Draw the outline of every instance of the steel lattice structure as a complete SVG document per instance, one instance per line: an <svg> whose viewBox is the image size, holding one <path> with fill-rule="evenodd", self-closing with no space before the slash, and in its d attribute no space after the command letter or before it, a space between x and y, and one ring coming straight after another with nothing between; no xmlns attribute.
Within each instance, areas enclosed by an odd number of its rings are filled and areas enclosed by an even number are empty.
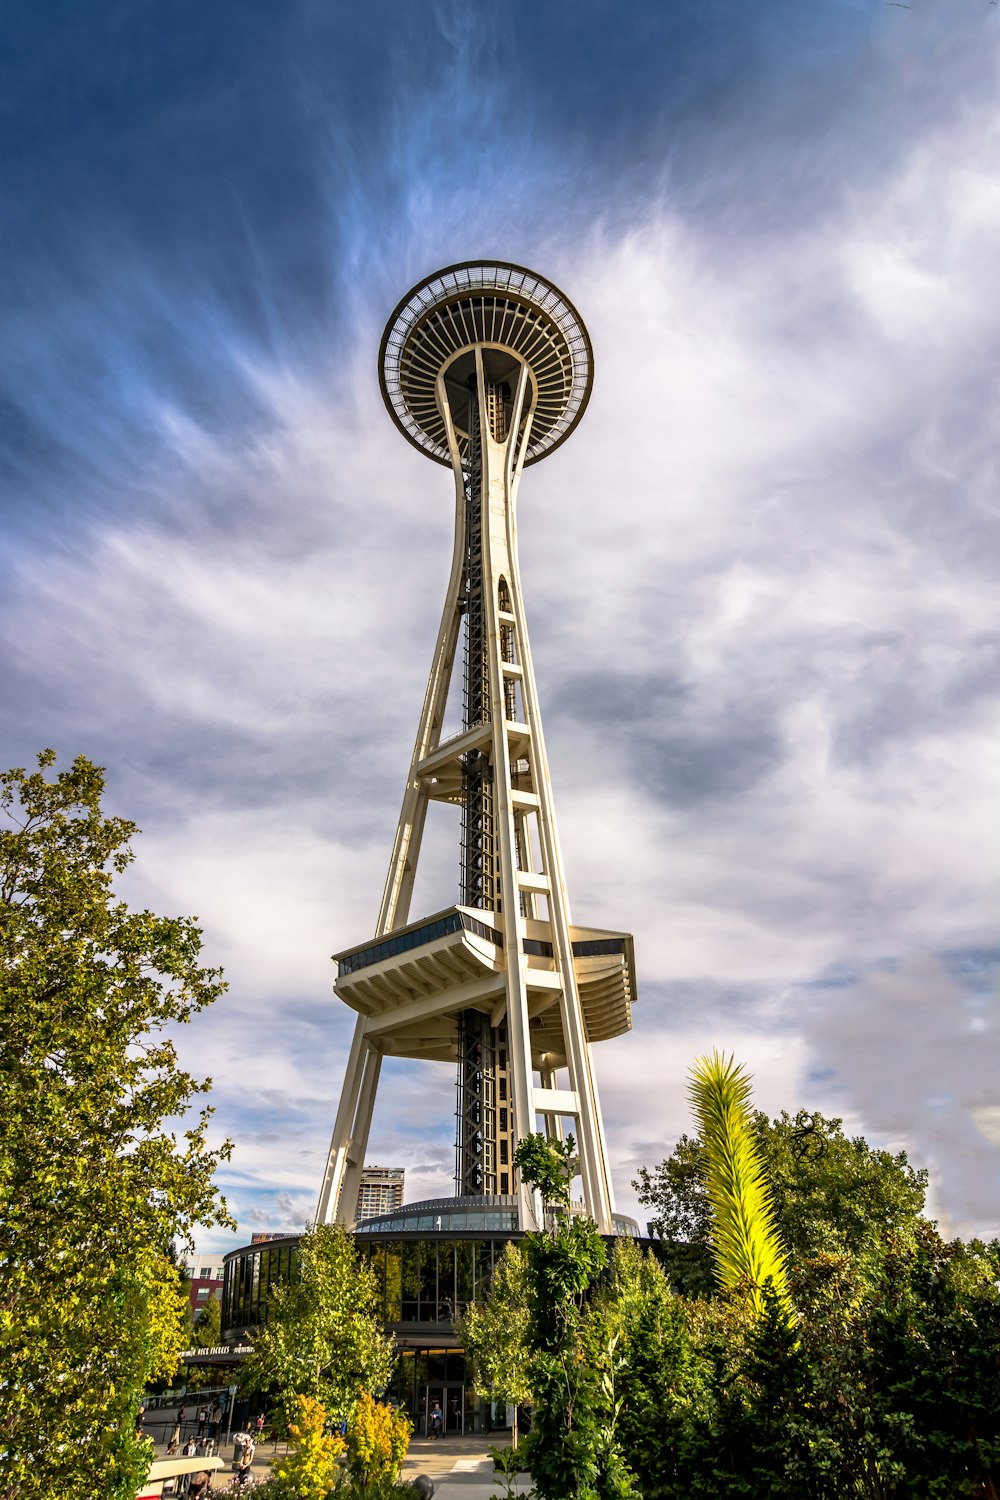
<svg viewBox="0 0 1000 1500"><path fill-rule="evenodd" d="M374 940L339 954L336 993L359 1014L318 1206L317 1221L352 1217L383 1055L457 1061L456 1195L515 1198L522 1229L539 1224L539 1205L516 1179L512 1157L518 1140L541 1125L553 1137L570 1128L577 1139L584 1206L605 1233L612 1232L614 1203L590 1047L631 1027L635 959L629 934L572 926L522 599L516 543L515 504L522 470L565 441L587 407L594 363L588 334L577 312L558 289L524 268L496 261L451 266L409 291L390 318L380 349L380 378L387 409L405 436L424 454L452 468L455 482L455 542L446 599ZM429 801L456 804L461 816L461 904L415 922L408 913ZM441 739L460 635L465 637L462 731Z"/></svg>

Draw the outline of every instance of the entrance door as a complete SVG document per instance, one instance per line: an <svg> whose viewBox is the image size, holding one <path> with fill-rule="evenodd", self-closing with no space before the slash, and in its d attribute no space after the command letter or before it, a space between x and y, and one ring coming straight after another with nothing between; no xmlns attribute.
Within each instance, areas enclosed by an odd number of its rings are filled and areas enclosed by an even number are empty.
<svg viewBox="0 0 1000 1500"><path fill-rule="evenodd" d="M436 1402L442 1411L442 1433L460 1435L464 1433L465 1388L463 1384L453 1383L431 1383L426 1387L425 1420L425 1435L429 1435L431 1430L431 1415Z"/></svg>

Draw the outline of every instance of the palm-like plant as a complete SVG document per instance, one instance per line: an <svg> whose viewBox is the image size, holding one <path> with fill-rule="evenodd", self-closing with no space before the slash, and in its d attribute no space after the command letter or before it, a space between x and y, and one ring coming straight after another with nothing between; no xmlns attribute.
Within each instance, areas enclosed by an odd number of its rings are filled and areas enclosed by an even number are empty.
<svg viewBox="0 0 1000 1500"><path fill-rule="evenodd" d="M792 1311L787 1286L786 1256L777 1229L770 1189L750 1125L751 1078L735 1061L714 1051L711 1057L698 1058L690 1073L689 1094L706 1152L706 1188L712 1211L711 1245L717 1276L724 1290L743 1289L757 1313L764 1309L764 1288L769 1280L771 1288L789 1317Z"/></svg>

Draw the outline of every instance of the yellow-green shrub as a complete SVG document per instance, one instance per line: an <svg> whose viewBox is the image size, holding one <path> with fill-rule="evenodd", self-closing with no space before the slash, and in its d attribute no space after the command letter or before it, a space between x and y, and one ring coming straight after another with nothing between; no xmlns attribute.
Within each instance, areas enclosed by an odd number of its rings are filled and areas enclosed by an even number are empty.
<svg viewBox="0 0 1000 1500"><path fill-rule="evenodd" d="M325 1500L334 1487L338 1472L337 1460L345 1445L339 1434L333 1435L324 1432L326 1414L322 1405L312 1398L300 1395L295 1398L298 1419L289 1423L291 1446L275 1473L279 1483L289 1496L294 1495L297 1500Z"/></svg>
<svg viewBox="0 0 1000 1500"><path fill-rule="evenodd" d="M412 1426L408 1418L375 1401L368 1392L361 1392L348 1426L347 1443L347 1461L352 1480L363 1491L375 1484L398 1479L411 1437Z"/></svg>

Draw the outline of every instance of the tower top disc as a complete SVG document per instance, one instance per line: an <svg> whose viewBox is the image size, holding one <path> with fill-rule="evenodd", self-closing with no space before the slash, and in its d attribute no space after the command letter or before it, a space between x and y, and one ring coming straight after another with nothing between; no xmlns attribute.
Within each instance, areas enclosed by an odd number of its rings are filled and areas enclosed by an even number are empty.
<svg viewBox="0 0 1000 1500"><path fill-rule="evenodd" d="M388 411L404 436L428 457L451 467L444 419L438 407L435 388L438 374L474 345L507 352L529 365L537 391L525 464L535 463L564 441L582 416L592 389L594 360L589 335L576 309L556 287L525 268L501 261L476 261L450 266L419 283L404 296L388 321L381 343L379 358L381 392Z"/></svg>

